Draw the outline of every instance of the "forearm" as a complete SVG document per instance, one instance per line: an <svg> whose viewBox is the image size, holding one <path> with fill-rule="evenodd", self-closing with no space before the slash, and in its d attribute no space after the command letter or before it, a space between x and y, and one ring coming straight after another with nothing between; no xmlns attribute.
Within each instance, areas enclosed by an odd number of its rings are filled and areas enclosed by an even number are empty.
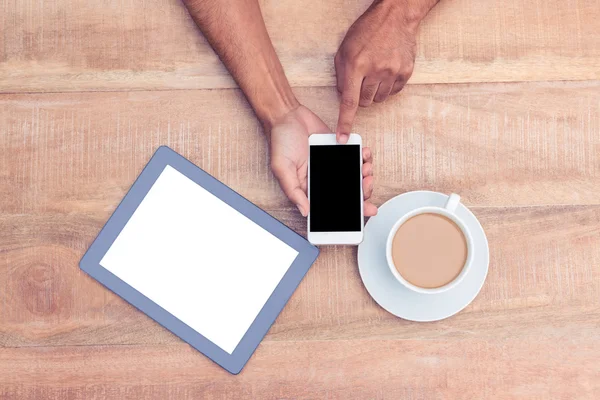
<svg viewBox="0 0 600 400"><path fill-rule="evenodd" d="M246 96L257 116L268 131L274 122L298 105L267 32L257 0L183 0L194 20Z"/></svg>

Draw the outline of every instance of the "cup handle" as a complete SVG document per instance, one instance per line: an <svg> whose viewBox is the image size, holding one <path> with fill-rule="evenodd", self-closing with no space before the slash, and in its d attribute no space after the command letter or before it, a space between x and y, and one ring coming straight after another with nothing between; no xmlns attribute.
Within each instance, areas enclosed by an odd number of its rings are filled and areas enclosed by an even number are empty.
<svg viewBox="0 0 600 400"><path fill-rule="evenodd" d="M451 193L446 203L445 208L446 210L450 212L454 212L459 204L460 204L460 196L454 193Z"/></svg>

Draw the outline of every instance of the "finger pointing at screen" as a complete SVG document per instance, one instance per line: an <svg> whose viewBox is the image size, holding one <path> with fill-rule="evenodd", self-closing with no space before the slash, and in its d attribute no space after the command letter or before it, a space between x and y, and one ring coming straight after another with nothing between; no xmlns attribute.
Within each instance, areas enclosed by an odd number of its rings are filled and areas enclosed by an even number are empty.
<svg viewBox="0 0 600 400"><path fill-rule="evenodd" d="M355 115L356 114L359 102L360 90L362 82L362 75L348 71L351 75L341 78L343 83L338 87L341 93L341 97L339 115L336 133L337 142L343 144L347 143L352 127ZM338 70L338 76L340 73Z"/></svg>

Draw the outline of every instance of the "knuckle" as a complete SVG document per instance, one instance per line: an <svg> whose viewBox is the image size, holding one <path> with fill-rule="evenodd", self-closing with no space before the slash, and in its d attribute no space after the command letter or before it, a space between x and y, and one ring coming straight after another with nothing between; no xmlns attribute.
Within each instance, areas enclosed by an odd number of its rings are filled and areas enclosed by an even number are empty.
<svg viewBox="0 0 600 400"><path fill-rule="evenodd" d="M387 66L387 63L380 60L378 60L372 62L372 69L378 72L384 71Z"/></svg>
<svg viewBox="0 0 600 400"><path fill-rule="evenodd" d="M352 97L345 95L347 96L343 96L341 100L341 105L346 108L349 109L353 109L357 107L357 100Z"/></svg>
<svg viewBox="0 0 600 400"><path fill-rule="evenodd" d="M376 88L374 85L366 85L368 86L364 86L361 92L360 97L360 103L361 107L364 103L370 103L375 94Z"/></svg>
<svg viewBox="0 0 600 400"><path fill-rule="evenodd" d="M342 76L338 74L336 82L336 85L337 89L340 94L343 94L344 84L344 80Z"/></svg>
<svg viewBox="0 0 600 400"><path fill-rule="evenodd" d="M398 69L398 68L392 64L387 63L379 66L379 71L383 76L389 77L393 76L397 73Z"/></svg>
<svg viewBox="0 0 600 400"><path fill-rule="evenodd" d="M391 77L397 75L398 72L398 68L392 66L388 66L382 71L387 77Z"/></svg>
<svg viewBox="0 0 600 400"><path fill-rule="evenodd" d="M350 122L346 121L340 121L339 123L339 127L342 132L350 132L352 128L352 124Z"/></svg>
<svg viewBox="0 0 600 400"><path fill-rule="evenodd" d="M334 65L337 69L341 65L342 59L342 57L339 51L335 54L334 59Z"/></svg>
<svg viewBox="0 0 600 400"><path fill-rule="evenodd" d="M399 70L399 75L400 75L406 79L407 79L412 75L414 68L414 62L408 62L410 63L403 64Z"/></svg>
<svg viewBox="0 0 600 400"><path fill-rule="evenodd" d="M413 72L413 68L411 67L406 67L401 70L400 75L406 80L410 78Z"/></svg>
<svg viewBox="0 0 600 400"><path fill-rule="evenodd" d="M357 55L359 56L352 57L350 61L350 64L357 70L363 70L367 67L369 60L365 57L361 55Z"/></svg>
<svg viewBox="0 0 600 400"><path fill-rule="evenodd" d="M376 74L377 73L380 76L387 76L393 73L394 69L392 65L390 64L389 60L380 60L372 63L372 68Z"/></svg>

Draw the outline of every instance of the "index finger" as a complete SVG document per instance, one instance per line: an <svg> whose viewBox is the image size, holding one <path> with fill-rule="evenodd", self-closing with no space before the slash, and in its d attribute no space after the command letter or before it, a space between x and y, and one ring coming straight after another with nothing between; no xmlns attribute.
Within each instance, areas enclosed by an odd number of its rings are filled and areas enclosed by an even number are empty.
<svg viewBox="0 0 600 400"><path fill-rule="evenodd" d="M341 96L340 108L338 122L336 131L337 137L337 141L340 143L347 143L351 131L354 118L358 107L362 80L362 76L355 73L350 73L346 75Z"/></svg>

